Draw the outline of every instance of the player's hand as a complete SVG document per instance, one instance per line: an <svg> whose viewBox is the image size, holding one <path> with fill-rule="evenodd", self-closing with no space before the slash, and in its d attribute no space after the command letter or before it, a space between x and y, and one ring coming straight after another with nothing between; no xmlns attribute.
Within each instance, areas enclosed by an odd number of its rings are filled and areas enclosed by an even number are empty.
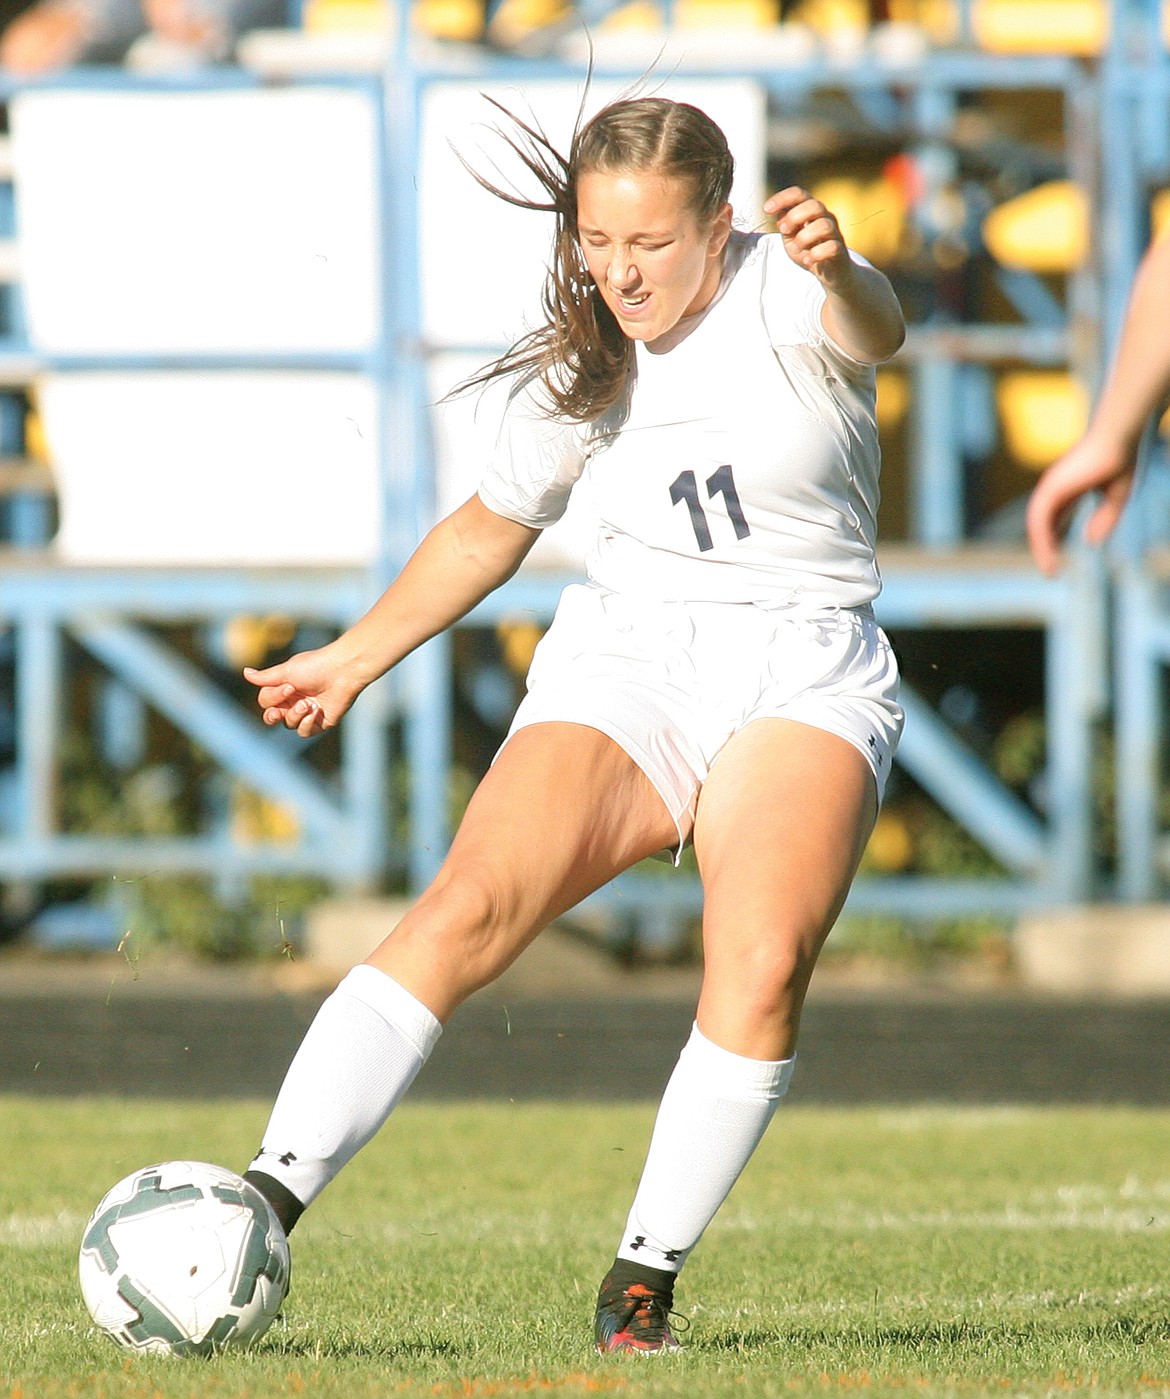
<svg viewBox="0 0 1170 1399"><path fill-rule="evenodd" d="M767 199L764 205L765 212L774 217L788 255L799 266L811 272L829 286L852 274L853 264L836 218L824 203L799 186L791 186Z"/></svg>
<svg viewBox="0 0 1170 1399"><path fill-rule="evenodd" d="M1091 544L1100 544L1116 526L1131 492L1136 468L1136 454L1097 441L1087 435L1044 473L1034 489L1028 505L1026 520L1028 542L1034 559L1040 570L1051 577L1059 571L1061 560L1061 544L1076 506L1085 495L1095 491L1100 492L1100 499L1086 525L1085 538Z"/></svg>
<svg viewBox="0 0 1170 1399"><path fill-rule="evenodd" d="M335 726L360 692L362 684L348 675L333 647L328 646L316 650L299 653L286 661L264 669L246 668L243 673L246 680L257 687L257 700L263 712L263 722L270 726L281 724L305 738L317 735Z"/></svg>

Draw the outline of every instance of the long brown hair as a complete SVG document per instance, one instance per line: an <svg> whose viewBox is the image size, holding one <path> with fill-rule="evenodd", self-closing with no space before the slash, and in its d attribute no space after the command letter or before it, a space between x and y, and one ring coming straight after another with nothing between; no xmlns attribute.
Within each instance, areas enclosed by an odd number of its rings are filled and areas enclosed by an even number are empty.
<svg viewBox="0 0 1170 1399"><path fill-rule="evenodd" d="M734 165L723 131L695 106L662 98L646 97L614 101L574 131L568 158L560 154L538 124L526 122L494 101L513 129L499 134L538 182L546 198L531 199L493 184L469 167L478 182L495 195L518 207L553 213L555 221L554 245L542 292L543 325L521 337L505 354L459 386L461 390L481 385L505 374L540 378L555 415L578 422L592 421L612 406L624 390L633 358L633 344L622 332L587 269L578 241L577 186L582 173L644 172L686 179L691 185L690 209L703 228L712 222L729 197Z"/></svg>

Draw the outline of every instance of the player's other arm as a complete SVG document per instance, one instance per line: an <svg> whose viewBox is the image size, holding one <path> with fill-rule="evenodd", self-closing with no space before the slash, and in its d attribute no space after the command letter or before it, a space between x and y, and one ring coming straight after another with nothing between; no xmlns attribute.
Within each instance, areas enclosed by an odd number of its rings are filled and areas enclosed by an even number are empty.
<svg viewBox="0 0 1170 1399"><path fill-rule="evenodd" d="M1055 574L1060 564L1060 542L1073 509L1084 494L1098 490L1102 496L1088 523L1085 537L1092 543L1100 543L1116 525L1132 488L1143 430L1150 417L1170 392L1170 237L1150 246L1139 267L1124 321L1118 348L1085 436L1043 474L1032 495L1027 518L1029 544L1037 564L1046 573Z"/></svg>
<svg viewBox="0 0 1170 1399"><path fill-rule="evenodd" d="M851 257L835 216L824 204L796 185L768 198L763 208L775 218L789 258L819 278L826 294L821 320L826 332L849 357L864 363L879 363L891 357L903 345L906 327L899 302L887 278L875 268L857 263Z"/></svg>
<svg viewBox="0 0 1170 1399"><path fill-rule="evenodd" d="M256 686L265 724L285 724L305 738L334 726L365 687L394 666L417 647L458 620L516 571L541 531L516 523L490 510L476 495L429 531L394 582L366 614L335 641L320 649L297 654L283 663L261 670L245 669L245 678Z"/></svg>

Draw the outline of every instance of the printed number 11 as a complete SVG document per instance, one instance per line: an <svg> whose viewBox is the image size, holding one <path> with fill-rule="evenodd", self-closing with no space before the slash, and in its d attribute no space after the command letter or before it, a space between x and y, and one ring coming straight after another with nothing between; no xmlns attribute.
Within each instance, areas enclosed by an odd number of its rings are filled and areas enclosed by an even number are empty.
<svg viewBox="0 0 1170 1399"><path fill-rule="evenodd" d="M699 499L698 483L694 471L687 470L681 473L670 486L670 497L673 504L686 503L699 549L704 552L713 548L714 544L705 511ZM733 526L736 538L741 540L749 536L750 532L735 485L731 465L724 465L717 469L705 482L708 500L713 500L718 494L724 497L728 517Z"/></svg>

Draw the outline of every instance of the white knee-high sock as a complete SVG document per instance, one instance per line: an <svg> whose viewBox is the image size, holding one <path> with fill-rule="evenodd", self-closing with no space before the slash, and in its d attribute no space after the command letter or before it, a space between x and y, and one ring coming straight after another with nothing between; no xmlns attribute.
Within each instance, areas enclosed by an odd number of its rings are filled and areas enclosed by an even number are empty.
<svg viewBox="0 0 1170 1399"><path fill-rule="evenodd" d="M425 1005L389 976L366 964L353 968L321 1006L292 1061L278 1095L259 1152L250 1167L275 1179L307 1206L381 1126L407 1090L441 1034L441 1024Z"/></svg>
<svg viewBox="0 0 1170 1399"><path fill-rule="evenodd" d="M677 1273L730 1191L764 1133L790 1081L795 1060L759 1061L734 1054L706 1039L695 1025L668 1084L659 1107L648 1156L616 1257Z"/></svg>

